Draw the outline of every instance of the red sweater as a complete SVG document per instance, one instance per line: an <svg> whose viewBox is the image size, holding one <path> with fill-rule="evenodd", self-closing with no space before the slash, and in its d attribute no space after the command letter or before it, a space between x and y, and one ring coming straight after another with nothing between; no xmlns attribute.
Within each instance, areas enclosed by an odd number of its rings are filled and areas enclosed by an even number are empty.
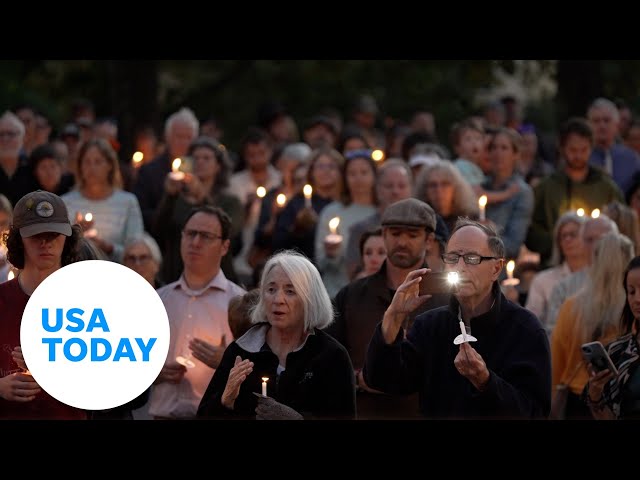
<svg viewBox="0 0 640 480"><path fill-rule="evenodd" d="M20 370L12 358L11 353L15 346L20 345L20 328L23 312L30 297L24 293L20 286L17 278L0 284L0 378ZM0 397L0 419L44 419L63 420L86 419L85 411L67 405L53 398L43 390L33 401L27 403L8 401Z"/></svg>

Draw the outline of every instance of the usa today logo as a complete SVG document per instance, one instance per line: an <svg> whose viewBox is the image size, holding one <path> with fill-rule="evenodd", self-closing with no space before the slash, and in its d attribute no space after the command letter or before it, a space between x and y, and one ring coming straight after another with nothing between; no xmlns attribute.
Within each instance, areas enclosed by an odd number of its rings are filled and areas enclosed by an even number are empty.
<svg viewBox="0 0 640 480"><path fill-rule="evenodd" d="M113 262L93 260L74 263L57 270L41 283L30 298L23 314L20 333L22 350L25 361L36 382L50 395L63 403L80 409L99 410L117 407L134 399L144 392L158 376L165 362L169 348L170 332L166 310L155 290L145 279L129 268Z"/></svg>

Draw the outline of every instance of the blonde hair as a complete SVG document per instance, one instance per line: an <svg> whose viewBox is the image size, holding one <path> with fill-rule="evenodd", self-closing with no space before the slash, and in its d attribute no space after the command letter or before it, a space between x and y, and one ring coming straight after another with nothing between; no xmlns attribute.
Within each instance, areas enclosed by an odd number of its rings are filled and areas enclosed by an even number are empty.
<svg viewBox="0 0 640 480"><path fill-rule="evenodd" d="M617 328L626 299L625 290L621 288L620 281L630 260L634 257L634 245L627 236L617 233L610 232L602 236L595 245L592 264L584 286L577 293L573 311L577 318L575 336L585 343L600 338L602 334L611 328Z"/></svg>
<svg viewBox="0 0 640 480"><path fill-rule="evenodd" d="M617 201L614 201L605 206L604 213L616 223L620 232L630 238L634 245L635 251L636 254L640 252L640 225L637 212L632 208Z"/></svg>

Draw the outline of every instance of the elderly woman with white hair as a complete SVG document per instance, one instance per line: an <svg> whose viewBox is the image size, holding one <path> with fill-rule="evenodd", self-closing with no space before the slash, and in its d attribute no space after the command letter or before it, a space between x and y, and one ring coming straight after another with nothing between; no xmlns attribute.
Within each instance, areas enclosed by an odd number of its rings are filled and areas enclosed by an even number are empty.
<svg viewBox="0 0 640 480"><path fill-rule="evenodd" d="M201 401L198 411L198 417L276 419L355 418L355 381L351 361L345 348L323 330L333 321L333 307L318 271L307 258L294 251L283 251L271 257L267 262L263 271L258 301L251 313L253 326L241 337L229 345Z"/></svg>

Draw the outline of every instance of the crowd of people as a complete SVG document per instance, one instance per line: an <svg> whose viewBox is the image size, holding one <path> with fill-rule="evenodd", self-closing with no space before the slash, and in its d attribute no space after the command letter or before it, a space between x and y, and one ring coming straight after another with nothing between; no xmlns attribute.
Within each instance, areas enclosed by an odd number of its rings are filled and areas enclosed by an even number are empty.
<svg viewBox="0 0 640 480"><path fill-rule="evenodd" d="M135 135L139 151L131 162L120 155L116 121L96 117L90 103L73 109L70 121L55 133L37 134L35 119L43 114L27 104L3 112L0 124L0 418L85 419L360 419L479 418L546 419L558 385L568 385L567 418L592 419L634 418L640 414L638 334L640 310L640 158L630 127L621 124L619 106L604 97L593 100L582 117L567 118L558 129L555 154L520 111L499 102L450 126L450 146L438 141L433 114L422 110L382 131L376 99L363 95L345 120L336 109L322 110L301 125L282 104L264 104L236 148L224 144L218 129L186 107L167 116L162 137L145 128ZM68 407L45 393L29 373L18 341L22 313L31 294L48 275L70 263L90 259L118 262L136 271L155 288L167 311L171 336L168 358L154 383L136 400L111 412L90 412ZM582 356L582 345L597 340L605 346L618 372L596 369ZM456 283L434 286L439 274L456 275Z"/></svg>

